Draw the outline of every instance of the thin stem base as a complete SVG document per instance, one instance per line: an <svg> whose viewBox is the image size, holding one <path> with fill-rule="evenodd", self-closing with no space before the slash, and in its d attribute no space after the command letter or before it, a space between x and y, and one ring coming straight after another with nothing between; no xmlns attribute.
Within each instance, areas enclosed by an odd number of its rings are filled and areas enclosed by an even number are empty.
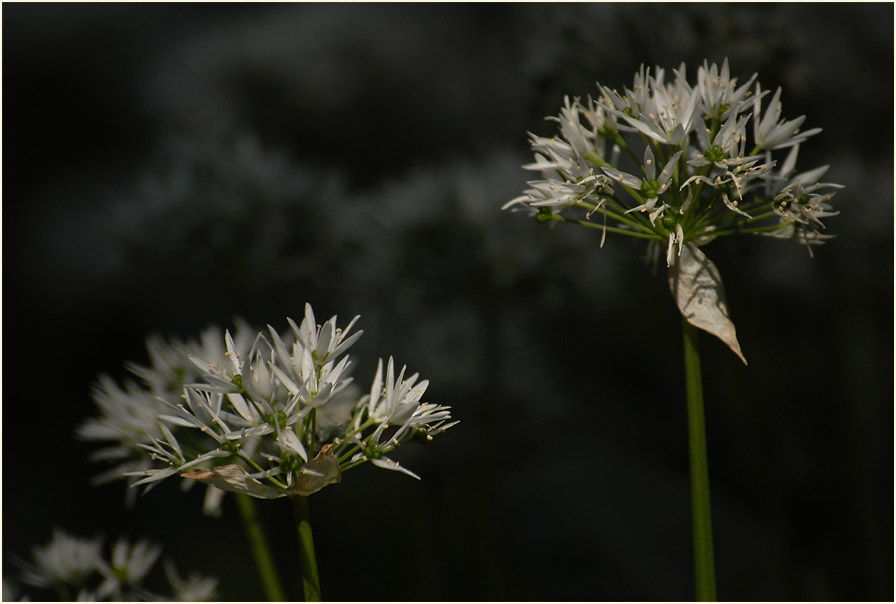
<svg viewBox="0 0 896 604"><path fill-rule="evenodd" d="M268 601L286 601L277 572L271 556L266 536L256 514L254 501L249 495L237 494L235 496L243 521L247 536L251 546L261 581Z"/></svg>
<svg viewBox="0 0 896 604"><path fill-rule="evenodd" d="M295 518L299 544L301 573L305 598L306 602L321 602L321 596L311 524L307 496L292 496L294 506Z"/></svg>
<svg viewBox="0 0 896 604"><path fill-rule="evenodd" d="M710 503L708 462L700 361L698 342L698 329L682 317L683 327L690 463L692 512L696 587L697 601L716 601L716 595Z"/></svg>

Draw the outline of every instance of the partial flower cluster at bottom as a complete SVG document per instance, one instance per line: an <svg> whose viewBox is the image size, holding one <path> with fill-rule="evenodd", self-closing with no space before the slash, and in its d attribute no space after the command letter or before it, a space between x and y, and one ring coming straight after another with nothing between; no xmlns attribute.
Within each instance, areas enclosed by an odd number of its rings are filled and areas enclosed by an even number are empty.
<svg viewBox="0 0 896 604"><path fill-rule="evenodd" d="M221 491L244 493L259 498L306 496L341 480L342 472L365 462L418 477L390 456L394 450L410 442L425 443L454 425L448 407L422 401L429 382L398 368L393 359L380 360L370 388L362 395L350 376L351 362L346 352L363 332L352 332L358 316L344 328L337 327L335 316L317 325L311 306L307 305L300 325L288 318L289 331L283 335L273 328L253 333L240 323L234 333L209 330L196 342L166 344L155 337L148 342L152 366L131 368L141 381L121 385L102 377L93 396L102 414L79 427L79 435L87 440L114 441L113 445L98 452L97 457L119 463L108 477L126 477L135 485L152 485L173 475L212 486L206 501L207 512L219 510Z"/></svg>
<svg viewBox="0 0 896 604"><path fill-rule="evenodd" d="M172 561L165 561L165 573L171 592L167 595L156 593L144 587L144 582L153 569L162 552L162 547L143 539L133 543L121 538L106 553L102 539L78 537L56 528L50 543L34 548L32 561L15 560L21 569L20 581L36 589L41 593L54 591L60 600L96 601L210 601L216 597L217 579L193 574L181 579ZM30 595L17 593L4 578L3 600L28 600Z"/></svg>

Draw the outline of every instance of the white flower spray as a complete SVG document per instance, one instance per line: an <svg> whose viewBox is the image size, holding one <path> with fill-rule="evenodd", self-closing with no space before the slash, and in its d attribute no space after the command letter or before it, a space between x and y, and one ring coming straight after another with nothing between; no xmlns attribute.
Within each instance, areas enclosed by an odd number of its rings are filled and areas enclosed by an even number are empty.
<svg viewBox="0 0 896 604"><path fill-rule="evenodd" d="M797 173L796 162L800 145L821 129L799 130L806 116L787 121L781 118L781 88L775 91L763 112L763 100L768 95L752 77L741 86L731 77L727 59L721 66L704 64L698 70L695 84L688 83L683 63L668 83L664 69L639 69L630 89L617 90L598 84L598 96L585 101L565 99L559 115L546 118L558 123L559 133L551 138L529 135L536 161L523 167L541 174L524 193L505 204L504 208L527 209L541 222L568 222L602 230L601 247L608 233L628 235L647 240L654 264L664 248L669 287L682 315L689 440L696 590L698 601L713 601L716 597L702 385L697 333L698 328L718 337L746 364L729 312L720 273L700 248L718 237L739 234L756 234L792 239L810 248L828 239L821 219L837 214L828 203L840 185L820 182L828 166ZM603 215L600 223L590 221L594 214Z"/></svg>
<svg viewBox="0 0 896 604"><path fill-rule="evenodd" d="M343 329L337 327L335 315L322 325L316 324L310 304L300 325L288 318L290 333L283 337L272 327L251 337L245 325L239 325L234 337L226 330L217 349L204 335L205 346L178 343L168 350L156 337L148 342L154 367L133 369L143 384L128 383L123 389L104 376L94 393L102 415L84 422L78 433L88 440L118 440L118 444L104 451L100 458L131 459L135 451L143 461L119 464L117 476L136 478L133 485L150 484L175 475L210 484L222 490L245 493L261 499L311 494L341 479L341 472L365 462L419 477L386 455L408 442L426 442L452 426L450 408L422 401L428 382L415 374L407 376L405 366L398 371L391 357L385 365L381 359L368 394L360 395L350 375L351 362L346 352L364 332L352 331L358 316Z"/></svg>
<svg viewBox="0 0 896 604"><path fill-rule="evenodd" d="M752 233L791 239L810 247L828 239L821 219L838 214L828 204L840 185L820 182L828 166L802 172L795 171L799 146L821 129L799 130L806 116L787 121L781 119L781 88L776 91L763 112L763 99L769 94L756 83L756 74L740 87L730 75L727 59L721 66L705 64L698 69L696 84L688 84L683 63L667 83L665 70L640 68L631 87L619 91L599 84L597 99L566 99L559 115L546 118L558 123L559 133L550 139L530 134L536 161L523 167L540 172L541 179L528 182L530 188L503 207L530 209L540 222L559 221L575 223L603 230L602 246L607 233L624 234L648 240L654 261L664 249L670 288L685 319L720 338L745 362L729 315L719 272L699 248L721 236ZM631 160L635 169L623 170L622 161ZM602 215L602 224L589 222L594 214Z"/></svg>
<svg viewBox="0 0 896 604"><path fill-rule="evenodd" d="M211 514L219 513L222 493L232 492L260 499L293 498L297 511L306 598L320 598L305 497L341 480L343 472L369 461L376 466L420 478L391 457L393 450L412 442L425 444L458 422L452 421L449 407L423 401L428 381L407 373L406 367L397 368L393 359L380 360L369 392L362 395L350 375L351 363L347 351L364 332L352 331L358 316L344 328L337 327L335 316L319 326L309 304L301 324L288 319L290 330L283 336L272 327L254 334L242 323L234 333L208 330L199 342L165 344L156 337L148 341L152 366L131 368L141 381L120 387L108 377L102 377L94 393L101 415L84 423L77 432L83 439L116 443L96 455L119 464L103 478L126 477L132 486L147 485L147 489L172 476L210 486L204 509ZM268 595L276 599L282 595L264 544L259 543L256 552L260 573L269 575ZM238 499L246 523L258 526L254 512L245 499Z"/></svg>
<svg viewBox="0 0 896 604"><path fill-rule="evenodd" d="M18 577L22 582L39 590L55 590L61 600L94 601L207 601L215 599L218 579L191 573L186 579L179 576L173 561L165 560L165 572L171 591L169 595L157 594L146 588L144 582L161 556L162 547L145 539L132 542L123 538L118 539L107 552L103 539L78 537L56 527L50 542L33 548L32 560L13 559L22 570ZM26 599L28 595L18 593L17 598ZM4 593L4 601L13 595Z"/></svg>

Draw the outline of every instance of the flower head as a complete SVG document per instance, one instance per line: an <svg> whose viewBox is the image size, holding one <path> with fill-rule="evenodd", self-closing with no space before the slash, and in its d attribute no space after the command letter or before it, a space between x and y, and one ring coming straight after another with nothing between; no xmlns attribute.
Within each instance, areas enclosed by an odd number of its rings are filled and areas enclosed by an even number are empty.
<svg viewBox="0 0 896 604"><path fill-rule="evenodd" d="M753 122L754 138L757 148L767 150L780 149L800 144L810 137L820 132L821 128L816 128L800 133L799 128L805 120L805 116L801 116L789 121L779 121L782 112L780 100L781 88L777 89L760 120L762 95L757 83L753 115Z"/></svg>
<svg viewBox="0 0 896 604"><path fill-rule="evenodd" d="M229 330L219 333L221 343L216 347L205 333L202 346L187 345L177 354L157 355L162 367L142 370L143 386L132 384L123 390L106 377L96 399L104 415L86 423L80 430L81 436L95 440L117 439L111 459L139 452L139 461L118 469L136 484L151 486L174 475L208 485L218 496L207 507L213 510L219 505L221 491L241 492L260 498L308 495L341 480L342 472L366 461L395 470L399 466L384 455L413 440L426 440L450 427L450 409L422 401L428 382L415 374L407 378L403 367L396 378L393 359L389 359L384 378L381 360L369 394L361 396L350 374L351 362L346 352L363 332L351 331L358 317L340 329L335 316L319 325L309 304L301 324L287 318L290 330L282 334L272 327L252 335L240 326L233 336ZM165 367L180 367L185 357L193 369L174 376L164 376ZM179 391L161 391L160 384L180 383ZM140 407L152 394L153 404Z"/></svg>
<svg viewBox="0 0 896 604"><path fill-rule="evenodd" d="M132 484L137 480L133 475L151 467L152 459L146 455L145 447L165 438L170 426L158 418L169 412L169 402L178 400L184 391L184 385L199 380L202 372L192 359L197 358L208 359L207 363L220 367L227 358L226 344L218 328L211 327L203 331L198 340L165 339L157 335L147 337L146 346L150 363L145 366L128 362L127 367L137 379L128 379L121 386L108 376L102 374L94 386L93 399L99 411L99 415L87 419L76 428L78 438L107 444L92 455L93 460L114 463L112 468L96 477L96 482L101 483L123 478ZM244 321L237 320L230 346L245 355L252 345L255 336ZM215 515L219 514L220 496L210 489L205 500L205 512ZM131 504L136 491L128 491L128 500Z"/></svg>
<svg viewBox="0 0 896 604"><path fill-rule="evenodd" d="M172 599L149 591L143 585L144 580L150 573L162 552L162 547L143 538L133 543L126 539L118 539L107 554L102 539L78 537L56 528L50 543L33 548L33 561L14 560L22 570L20 578L23 583L42 589L55 589L63 599L76 599L80 601L138 601ZM174 573L168 572L169 582L174 591L173 599L184 601L205 601L214 599L217 579L192 574L188 580L182 581Z"/></svg>
<svg viewBox="0 0 896 604"><path fill-rule="evenodd" d="M90 574L101 568L103 564L101 542L95 539L90 539L73 536L59 529L55 529L51 540L48 544L33 548L33 564L19 564L23 567L22 582L38 587L52 587L57 584L64 583L80 586Z"/></svg>
<svg viewBox="0 0 896 604"><path fill-rule="evenodd" d="M598 83L600 94L586 103L565 98L560 114L551 119L559 124L559 134L551 138L530 135L536 162L523 167L541 172L541 179L530 181L524 193L505 204L503 208L530 209L541 222L557 221L577 223L611 233L630 235L647 240L655 250L666 248L666 264L676 277L706 275L711 262L695 249L721 236L752 233L793 239L808 246L825 242L822 219L837 215L829 202L839 185L817 183L823 171L813 170L793 177L799 144L821 131L817 128L800 131L805 115L789 121L781 119L781 89L776 89L763 113L762 100L767 94L756 81L756 74L739 86L725 59L721 66L705 63L698 68L695 85L688 84L683 63L669 82L662 67L651 71L643 66L623 93ZM682 266L683 262L700 263L706 270L698 271ZM588 222L594 213L603 214L603 225ZM715 277L715 295L721 297L721 280ZM570 216L577 208L585 215L581 218ZM780 150L788 150L785 158L774 157ZM722 308L723 304L708 304L704 308ZM692 291L689 286L676 291Z"/></svg>
<svg viewBox="0 0 896 604"><path fill-rule="evenodd" d="M715 64L709 66L705 60L702 68L698 70L697 88L701 97L704 118L725 120L733 113L737 114L741 111L740 107L749 95L749 90L758 75L754 74L743 86L737 87L737 78L731 78L727 57L720 68Z"/></svg>

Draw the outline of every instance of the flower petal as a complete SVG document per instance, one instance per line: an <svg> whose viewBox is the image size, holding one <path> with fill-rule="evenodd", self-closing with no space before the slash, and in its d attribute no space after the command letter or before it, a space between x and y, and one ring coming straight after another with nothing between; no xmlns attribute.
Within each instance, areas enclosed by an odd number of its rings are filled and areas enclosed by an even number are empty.
<svg viewBox="0 0 896 604"><path fill-rule="evenodd" d="M370 461L372 464L382 468L401 472L419 480L421 480L419 476L413 472L402 466L397 462L387 457L383 457L378 459L371 459Z"/></svg>

